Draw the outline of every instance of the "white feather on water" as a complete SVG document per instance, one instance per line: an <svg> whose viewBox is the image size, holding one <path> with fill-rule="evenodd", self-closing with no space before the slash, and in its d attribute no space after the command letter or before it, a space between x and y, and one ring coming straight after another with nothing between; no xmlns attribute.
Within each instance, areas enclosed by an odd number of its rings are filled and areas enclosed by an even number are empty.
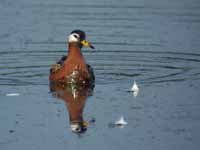
<svg viewBox="0 0 200 150"><path fill-rule="evenodd" d="M123 127L128 124L124 119L124 117L122 116L118 119L120 120L117 120L114 124L117 126Z"/></svg>
<svg viewBox="0 0 200 150"><path fill-rule="evenodd" d="M133 92L134 97L138 97L137 96L139 92L139 88L135 80L134 83L130 91Z"/></svg>

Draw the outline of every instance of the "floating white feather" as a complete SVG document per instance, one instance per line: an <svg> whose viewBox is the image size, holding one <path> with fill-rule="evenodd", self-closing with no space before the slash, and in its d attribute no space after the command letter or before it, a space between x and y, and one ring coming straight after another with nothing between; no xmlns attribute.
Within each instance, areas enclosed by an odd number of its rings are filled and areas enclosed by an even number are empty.
<svg viewBox="0 0 200 150"><path fill-rule="evenodd" d="M132 91L135 98L137 96L139 92L139 88L135 80L134 83L130 91Z"/></svg>
<svg viewBox="0 0 200 150"><path fill-rule="evenodd" d="M119 119L119 121L118 119L115 123L115 125L120 126L124 126L128 124L124 119L124 117L122 115Z"/></svg>

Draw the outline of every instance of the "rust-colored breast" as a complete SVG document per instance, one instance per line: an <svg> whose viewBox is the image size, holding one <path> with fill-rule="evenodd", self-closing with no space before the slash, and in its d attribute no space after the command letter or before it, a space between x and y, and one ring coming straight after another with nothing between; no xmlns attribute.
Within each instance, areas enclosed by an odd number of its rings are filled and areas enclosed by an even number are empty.
<svg viewBox="0 0 200 150"><path fill-rule="evenodd" d="M84 84L88 82L90 82L90 80L93 80L93 74L90 73L94 73L89 70L89 69L87 64L86 64L83 56L80 49L74 46L69 47L69 52L68 57L64 58L66 59L64 61L62 56L61 60L56 64L52 65L50 72L49 80L51 81L66 82L82 83Z"/></svg>

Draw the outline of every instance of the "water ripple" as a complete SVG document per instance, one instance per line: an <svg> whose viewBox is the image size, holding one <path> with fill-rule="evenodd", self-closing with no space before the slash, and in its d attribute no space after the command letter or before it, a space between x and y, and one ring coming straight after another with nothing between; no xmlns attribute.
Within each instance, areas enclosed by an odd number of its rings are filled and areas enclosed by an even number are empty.
<svg viewBox="0 0 200 150"><path fill-rule="evenodd" d="M69 32L75 28L81 29L85 31L97 49L93 51L84 49L83 51L87 61L93 66L96 74L96 78L99 83L119 82L119 80L130 82L130 80L136 79L144 83L161 83L191 80L196 80L200 78L200 53L198 53L199 45L198 40L200 35L198 31L200 14L199 9L199 5L191 4L190 5L164 2L155 4L147 3L144 4L138 3L136 5L127 3L103 3L97 2L78 4L74 2L60 3L47 1L45 2L16 2L10 3L2 0L0 7L2 28L0 36L0 85L47 84L50 65L56 62L61 56L66 54L65 50L66 44L65 38Z"/></svg>
<svg viewBox="0 0 200 150"><path fill-rule="evenodd" d="M147 84L150 83L154 83L173 82L189 80L195 80L200 78L200 54L196 53L180 53L172 52L150 51L113 50L112 50L97 50L92 52L90 51L84 51L86 58L90 64L94 67L96 75L97 82L102 83L119 82L119 80L128 81L132 80L136 78L142 82ZM0 77L1 85L9 85L44 84L48 84L48 71L51 65L62 56L64 51L51 51L41 50L39 51L20 51L15 55L10 56L9 51L2 51L1 54L4 54L6 59L1 59L0 64ZM19 57L29 54L27 57L20 61L16 61ZM7 65L3 65L3 61L7 60L6 61Z"/></svg>

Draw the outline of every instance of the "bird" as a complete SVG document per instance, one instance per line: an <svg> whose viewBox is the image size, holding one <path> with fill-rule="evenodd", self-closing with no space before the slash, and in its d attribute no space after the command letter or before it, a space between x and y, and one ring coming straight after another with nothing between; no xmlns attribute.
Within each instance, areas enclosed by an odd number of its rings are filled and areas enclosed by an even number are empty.
<svg viewBox="0 0 200 150"><path fill-rule="evenodd" d="M55 64L52 65L50 69L50 73L49 78L50 82L60 82L66 84L71 83L69 84L82 85L90 85L94 83L95 79L94 73L92 67L88 64L86 62L81 50L83 46L84 47L88 47L92 49L94 49L94 47L90 42L86 40L86 35L84 31L77 29L79 30L73 30L68 37L68 52L67 56L62 56L60 60Z"/></svg>

